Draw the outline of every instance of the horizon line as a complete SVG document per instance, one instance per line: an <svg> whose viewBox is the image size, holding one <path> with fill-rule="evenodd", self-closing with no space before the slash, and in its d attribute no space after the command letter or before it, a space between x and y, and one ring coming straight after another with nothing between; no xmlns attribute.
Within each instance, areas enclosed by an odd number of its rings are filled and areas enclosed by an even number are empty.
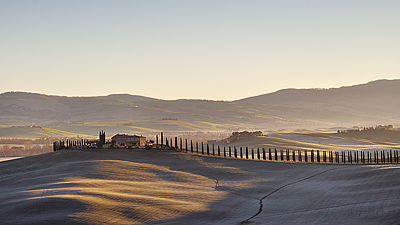
<svg viewBox="0 0 400 225"><path fill-rule="evenodd" d="M142 95L138 94L124 93L112 93L104 95L67 95L49 94L37 92L30 91L16 90L6 91L0 94L1 95L9 93L20 93L33 94L49 96L58 97L83 98L88 97L86 98L95 97L108 97L114 95L125 95L141 97L148 98L155 100L172 101L185 100L189 100L212 101L219 101L232 102L250 98L274 93L285 90L325 90L343 88L364 85L374 82L383 81L400 81L400 79L386 79L381 79L374 80L364 83L360 83L351 85L347 85L336 87L320 88L322 87L310 87L298 88L290 87L276 90L271 92L258 94L237 99L232 100L220 99L193 98L184 98L168 99L164 99L156 97Z"/></svg>

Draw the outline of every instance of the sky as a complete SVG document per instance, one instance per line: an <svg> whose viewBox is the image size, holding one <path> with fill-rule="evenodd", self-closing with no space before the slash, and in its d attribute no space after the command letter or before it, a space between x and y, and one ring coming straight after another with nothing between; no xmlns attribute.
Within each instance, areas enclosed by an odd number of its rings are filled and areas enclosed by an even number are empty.
<svg viewBox="0 0 400 225"><path fill-rule="evenodd" d="M272 92L286 88L325 88L355 85L379 79L400 79L400 1L396 0L245 0L143 0L139 1L131 0L108 1L98 0L34 0L0 0L0 93L11 91L22 91L65 96L98 96L119 93L125 93L167 99L195 99L234 100Z"/></svg>

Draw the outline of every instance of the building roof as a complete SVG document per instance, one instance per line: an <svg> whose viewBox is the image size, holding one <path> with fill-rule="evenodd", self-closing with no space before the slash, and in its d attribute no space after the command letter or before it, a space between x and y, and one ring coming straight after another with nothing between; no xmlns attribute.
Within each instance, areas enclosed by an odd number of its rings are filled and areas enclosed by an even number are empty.
<svg viewBox="0 0 400 225"><path fill-rule="evenodd" d="M142 136L135 135L121 134L117 134L113 136L112 139L115 138L135 138L133 137L141 138L145 138L141 135Z"/></svg>

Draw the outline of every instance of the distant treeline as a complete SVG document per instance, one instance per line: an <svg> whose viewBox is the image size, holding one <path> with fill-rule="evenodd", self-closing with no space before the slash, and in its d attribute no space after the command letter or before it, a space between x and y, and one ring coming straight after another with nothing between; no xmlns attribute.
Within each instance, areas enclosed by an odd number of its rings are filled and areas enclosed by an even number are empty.
<svg viewBox="0 0 400 225"><path fill-rule="evenodd" d="M58 140L54 138L39 138L35 139L21 138L0 138L0 144L11 144L26 145L45 144L51 144L54 140Z"/></svg>
<svg viewBox="0 0 400 225"><path fill-rule="evenodd" d="M343 130L338 130L337 133L344 133L359 132L373 130L380 130L393 129L393 125L377 125L379 126L372 127L368 127L358 128Z"/></svg>
<svg viewBox="0 0 400 225"><path fill-rule="evenodd" d="M11 147L7 145L0 148L0 157L21 157L37 155L46 153L54 151L53 150L53 148L51 144L47 144L43 145L37 145L21 147Z"/></svg>
<svg viewBox="0 0 400 225"><path fill-rule="evenodd" d="M178 120L178 118L177 118L163 117L165 118L161 118L161 120Z"/></svg>

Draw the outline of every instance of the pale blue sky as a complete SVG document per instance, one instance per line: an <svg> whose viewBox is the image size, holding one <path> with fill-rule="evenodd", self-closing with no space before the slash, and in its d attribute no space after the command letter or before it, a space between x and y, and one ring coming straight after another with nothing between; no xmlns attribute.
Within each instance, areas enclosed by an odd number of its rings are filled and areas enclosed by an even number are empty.
<svg viewBox="0 0 400 225"><path fill-rule="evenodd" d="M84 1L0 0L0 92L11 91L24 91L58 95L77 96L107 95L113 93L127 93L167 99L190 98L231 100L272 92L284 88L337 87L363 83L378 79L400 79L400 1L338 0L291 0L262 1L248 0L202 0L196 1L182 0L104 1L100 0Z"/></svg>

